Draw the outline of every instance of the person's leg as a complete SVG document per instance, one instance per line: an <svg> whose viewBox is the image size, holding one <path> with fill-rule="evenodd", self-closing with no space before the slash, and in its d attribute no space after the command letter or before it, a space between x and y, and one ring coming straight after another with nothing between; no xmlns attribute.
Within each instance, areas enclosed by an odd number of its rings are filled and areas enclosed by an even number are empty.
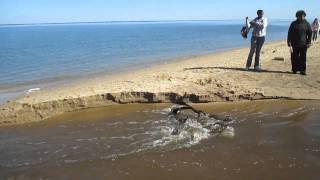
<svg viewBox="0 0 320 180"><path fill-rule="evenodd" d="M306 65L307 51L307 47L302 47L304 48L300 48L300 68L299 66L300 70L300 73L304 75L306 74Z"/></svg>
<svg viewBox="0 0 320 180"><path fill-rule="evenodd" d="M312 31L312 35L311 38L313 42L314 40L313 41L314 38L314 31Z"/></svg>
<svg viewBox="0 0 320 180"><path fill-rule="evenodd" d="M261 68L260 67L260 53L263 45L265 41L265 37L259 37L257 41L256 53L255 58L255 62L254 67L257 69Z"/></svg>
<svg viewBox="0 0 320 180"><path fill-rule="evenodd" d="M315 33L316 32L312 31L312 41L314 41L315 37Z"/></svg>
<svg viewBox="0 0 320 180"><path fill-rule="evenodd" d="M291 55L292 71L293 73L297 73L298 69L297 63L299 55L299 53L298 48L294 47L292 47L293 51L293 53Z"/></svg>
<svg viewBox="0 0 320 180"><path fill-rule="evenodd" d="M313 31L312 36L312 40L315 41L316 41L317 37L317 31Z"/></svg>
<svg viewBox="0 0 320 180"><path fill-rule="evenodd" d="M250 53L249 53L246 65L246 68L249 68L251 65L253 56L256 50L257 44L257 38L253 37L251 39L251 44Z"/></svg>
<svg viewBox="0 0 320 180"><path fill-rule="evenodd" d="M296 67L297 71L299 71L301 74L302 68L302 58L301 53L302 49L300 46L298 49L297 47L297 52L296 65L297 69Z"/></svg>

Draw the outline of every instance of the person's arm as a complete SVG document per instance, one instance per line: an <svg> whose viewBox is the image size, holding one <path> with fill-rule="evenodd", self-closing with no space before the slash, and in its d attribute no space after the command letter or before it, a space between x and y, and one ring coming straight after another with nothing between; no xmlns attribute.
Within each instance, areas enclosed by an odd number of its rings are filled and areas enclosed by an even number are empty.
<svg viewBox="0 0 320 180"><path fill-rule="evenodd" d="M312 38L312 31L311 27L309 23L307 23L307 33L306 31L307 35L307 46L310 47Z"/></svg>
<svg viewBox="0 0 320 180"><path fill-rule="evenodd" d="M311 25L312 32L315 28L315 24L314 21Z"/></svg>
<svg viewBox="0 0 320 180"><path fill-rule="evenodd" d="M268 18L264 18L261 22L257 22L255 23L257 28L261 30L267 27L268 24L267 19Z"/></svg>
<svg viewBox="0 0 320 180"><path fill-rule="evenodd" d="M246 17L246 26L248 29L252 28L251 23L250 21L249 23L249 19L250 18Z"/></svg>
<svg viewBox="0 0 320 180"><path fill-rule="evenodd" d="M291 41L292 42L293 27L293 23L291 23L291 24L288 31L287 42L288 46L291 47L292 45Z"/></svg>
<svg viewBox="0 0 320 180"><path fill-rule="evenodd" d="M253 27L257 26L256 25L256 19L258 18L253 19L253 20L249 22L250 28Z"/></svg>

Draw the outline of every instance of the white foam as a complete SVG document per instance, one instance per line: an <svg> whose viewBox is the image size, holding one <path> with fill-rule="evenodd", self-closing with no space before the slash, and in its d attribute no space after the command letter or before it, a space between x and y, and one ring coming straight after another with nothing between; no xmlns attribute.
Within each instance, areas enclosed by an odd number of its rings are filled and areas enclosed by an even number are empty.
<svg viewBox="0 0 320 180"><path fill-rule="evenodd" d="M32 93L38 91L40 91L40 88L31 88L33 89L29 89L25 91L27 94Z"/></svg>
<svg viewBox="0 0 320 180"><path fill-rule="evenodd" d="M202 140L210 138L209 137L214 135L211 131L210 129L206 128L196 120L194 120L188 119L182 128L183 129L179 129L179 134L175 135L171 134L175 128L174 124L167 124L167 126L163 126L155 132L162 138L154 140L150 145L154 148L156 147L173 146L173 148L178 148L189 147L193 145L199 144ZM234 137L234 132L232 127L226 129L224 133L226 137ZM212 124L215 122L208 122L205 124ZM217 131L219 131L219 128L217 128Z"/></svg>
<svg viewBox="0 0 320 180"><path fill-rule="evenodd" d="M221 136L229 138L234 138L235 134L234 128L232 127L227 127L221 134Z"/></svg>

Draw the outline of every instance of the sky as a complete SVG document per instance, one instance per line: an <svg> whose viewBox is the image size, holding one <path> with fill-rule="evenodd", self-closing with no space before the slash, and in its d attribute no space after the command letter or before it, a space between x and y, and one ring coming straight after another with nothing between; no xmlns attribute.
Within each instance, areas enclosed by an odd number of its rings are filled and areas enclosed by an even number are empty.
<svg viewBox="0 0 320 180"><path fill-rule="evenodd" d="M318 0L227 0L0 0L0 24L17 24L40 23L54 23L77 22L117 21L144 21L167 20L217 20L242 19L247 16L254 18L257 9L263 9L267 17L273 19L294 19L295 12L300 9L306 10L308 18L320 17L320 1Z"/></svg>

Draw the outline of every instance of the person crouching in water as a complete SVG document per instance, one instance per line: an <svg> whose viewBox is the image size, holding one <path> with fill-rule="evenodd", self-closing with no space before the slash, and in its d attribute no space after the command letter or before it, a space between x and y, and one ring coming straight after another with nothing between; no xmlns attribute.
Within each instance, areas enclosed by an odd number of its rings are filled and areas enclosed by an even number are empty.
<svg viewBox="0 0 320 180"><path fill-rule="evenodd" d="M257 13L258 17L257 17L247 25L249 28L253 28L253 31L251 41L251 47L249 55L247 61L245 70L246 69L247 71L251 67L252 59L255 52L255 61L254 68L256 71L260 71L260 52L265 41L266 32L267 24L268 24L266 16L265 18L263 10L258 10Z"/></svg>
<svg viewBox="0 0 320 180"><path fill-rule="evenodd" d="M319 22L317 18L316 17L312 24L312 40L315 41L316 41L318 36L319 30Z"/></svg>
<svg viewBox="0 0 320 180"><path fill-rule="evenodd" d="M288 33L287 42L291 50L291 52L292 72L295 74L299 71L301 75L306 75L306 66L307 54L307 50L311 45L312 32L310 24L309 24L305 18L306 17L306 13L302 10L301 10L296 13L296 17L297 19L291 23Z"/></svg>

